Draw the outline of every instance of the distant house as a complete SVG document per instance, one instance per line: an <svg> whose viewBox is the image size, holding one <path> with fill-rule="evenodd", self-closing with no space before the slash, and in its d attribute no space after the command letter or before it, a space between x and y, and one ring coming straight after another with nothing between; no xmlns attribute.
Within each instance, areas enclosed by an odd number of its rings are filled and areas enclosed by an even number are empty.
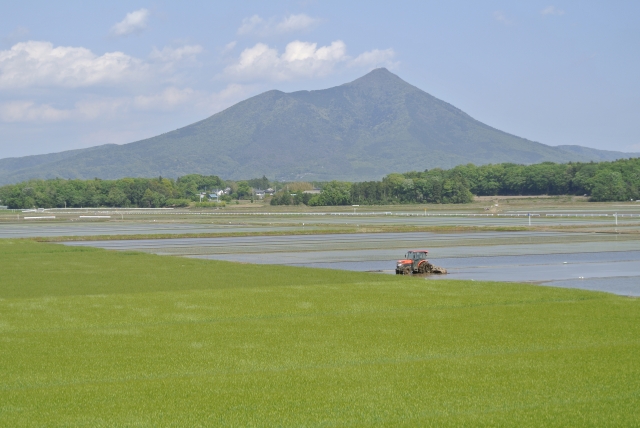
<svg viewBox="0 0 640 428"><path fill-rule="evenodd" d="M314 189L310 190L306 190L302 192L305 194L318 194L322 193L322 190L318 189Z"/></svg>
<svg viewBox="0 0 640 428"><path fill-rule="evenodd" d="M257 190L256 189L255 194L258 199L263 199L265 195L265 191L263 190Z"/></svg>
<svg viewBox="0 0 640 428"><path fill-rule="evenodd" d="M215 191L214 191L207 196L209 196L209 200L214 200L218 201L220 197L224 195L226 193L222 190L217 190Z"/></svg>

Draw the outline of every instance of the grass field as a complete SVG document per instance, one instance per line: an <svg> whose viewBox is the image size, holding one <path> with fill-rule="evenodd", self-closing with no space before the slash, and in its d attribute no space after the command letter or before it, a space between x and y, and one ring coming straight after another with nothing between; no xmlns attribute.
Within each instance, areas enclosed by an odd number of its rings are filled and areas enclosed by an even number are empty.
<svg viewBox="0 0 640 428"><path fill-rule="evenodd" d="M519 284L443 281L362 273L221 262L63 246L24 240L0 240L0 426L575 426L640 426L640 300L606 294Z"/></svg>

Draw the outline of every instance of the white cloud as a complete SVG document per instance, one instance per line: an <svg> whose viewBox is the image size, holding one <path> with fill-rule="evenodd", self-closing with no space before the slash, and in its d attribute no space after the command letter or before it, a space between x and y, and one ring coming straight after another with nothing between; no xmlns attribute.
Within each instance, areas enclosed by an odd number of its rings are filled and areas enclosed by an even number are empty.
<svg viewBox="0 0 640 428"><path fill-rule="evenodd" d="M7 122L57 122L71 120L92 120L98 118L111 117L123 112L128 109L129 101L124 98L104 98L102 99L96 99L82 100L77 102L70 108L58 108L54 107L49 104L40 104L30 101L11 101L0 104L0 121Z"/></svg>
<svg viewBox="0 0 640 428"><path fill-rule="evenodd" d="M550 15L561 16L565 14L564 10L557 9L556 7L552 6L548 6L540 12L543 16Z"/></svg>
<svg viewBox="0 0 640 428"><path fill-rule="evenodd" d="M236 84L230 84L219 92L208 93L196 91L190 88L168 87L157 93L127 97L92 97L77 101L72 105L64 108L56 107L46 103L38 103L31 101L11 101L0 103L0 122L54 122L73 121L78 122L111 119L121 119L136 112L149 111L157 112L183 110L192 110L201 114L213 114L238 102L250 95L255 88L251 86Z"/></svg>
<svg viewBox="0 0 640 428"><path fill-rule="evenodd" d="M291 14L278 21L274 18L266 20L258 15L254 15L243 19L241 26L237 30L237 35L250 35L267 36L275 34L281 34L298 31L306 30L311 28L318 24L321 20L307 16L306 14Z"/></svg>
<svg viewBox="0 0 640 428"><path fill-rule="evenodd" d="M52 122L69 119L71 116L71 112L67 110L57 109L47 104L38 104L28 101L13 101L0 104L0 119L4 122L12 122L39 121Z"/></svg>
<svg viewBox="0 0 640 428"><path fill-rule="evenodd" d="M248 18L243 18L241 26L237 29L237 34L242 35L250 34L256 32L257 29L265 26L265 22L259 15L254 15Z"/></svg>
<svg viewBox="0 0 640 428"><path fill-rule="evenodd" d="M170 111L180 109L192 109L202 114L213 114L238 102L246 98L255 88L251 86L232 83L228 85L220 91L211 93L200 91L196 91L190 88L181 89L176 87L169 87L158 93L149 95L137 96L133 99L132 107L138 110Z"/></svg>
<svg viewBox="0 0 640 428"><path fill-rule="evenodd" d="M289 80L302 77L308 77L323 76L329 74L338 63L348 60L349 58L346 54L346 45L341 40L331 42L331 45L318 48L316 43L296 41L290 42L286 47L284 53L279 54L277 50L263 43L259 43L252 47L244 50L237 61L225 69L224 74L234 79L245 80Z"/></svg>
<svg viewBox="0 0 640 428"><path fill-rule="evenodd" d="M74 108L70 110L71 114L70 119L81 120L91 120L118 117L128 112L130 108L131 102L129 98L123 97L113 98L115 97L107 97L103 98L93 98L79 101L75 103Z"/></svg>
<svg viewBox="0 0 640 428"><path fill-rule="evenodd" d="M134 106L139 109L145 109L143 110L154 109L169 110L194 99L193 98L197 95L195 91L190 88L181 89L174 87L168 87L162 92L148 96L142 95L136 96L134 99Z"/></svg>
<svg viewBox="0 0 640 428"><path fill-rule="evenodd" d="M120 52L109 52L99 56L84 47L55 47L49 42L30 41L15 44L11 49L0 51L0 88L12 89L30 87L60 86L70 88L104 85L124 84L143 80L147 83L160 76L170 76L173 66L181 62L193 61L204 49L199 45L186 45L179 47L165 47L161 50L154 48L147 61L132 57Z"/></svg>
<svg viewBox="0 0 640 428"><path fill-rule="evenodd" d="M356 58L349 62L349 67L376 68L374 67L384 66L389 68L393 68L397 66L397 63L391 62L395 56L395 53L393 49L388 49L382 50L374 49L374 50L365 52L357 56Z"/></svg>
<svg viewBox="0 0 640 428"><path fill-rule="evenodd" d="M224 47L221 52L222 55L226 55L232 51L235 47L237 43L236 41L232 41L227 44Z"/></svg>
<svg viewBox="0 0 640 428"><path fill-rule="evenodd" d="M290 15L286 17L275 26L275 31L279 33L284 33L304 30L312 27L316 25L319 21L318 19L314 19L305 14L300 14L296 15Z"/></svg>
<svg viewBox="0 0 640 428"><path fill-rule="evenodd" d="M339 40L333 42L327 46L318 47L316 43L296 41L288 43L283 53L263 43L259 43L242 51L238 59L224 70L224 74L227 78L239 81L261 81L265 80L282 81L304 78L322 77L332 73L340 66L364 68L373 68L379 66L394 67L398 65L392 61L395 56L394 49L380 50L376 49L362 53L355 58L348 56L345 43Z"/></svg>
<svg viewBox="0 0 640 428"><path fill-rule="evenodd" d="M112 52L97 56L88 49L80 47L55 47L49 42L28 41L16 44L9 50L0 51L0 88L18 88L32 86L43 86L54 85L68 87L80 87L98 84L111 83L139 78L147 69L146 63L120 52Z"/></svg>
<svg viewBox="0 0 640 428"><path fill-rule="evenodd" d="M124 19L113 26L110 31L111 35L118 37L129 35L133 33L138 33L147 28L147 22L149 15L149 11L143 8L133 12L127 13Z"/></svg>
<svg viewBox="0 0 640 428"><path fill-rule="evenodd" d="M507 16L504 12L500 11L496 11L492 13L495 20L505 25L512 25L513 21L509 18Z"/></svg>
<svg viewBox="0 0 640 428"><path fill-rule="evenodd" d="M165 62L176 62L185 59L195 59L196 56L204 50L201 45L185 45L177 48L169 47L164 47L161 51L154 47L150 57L152 59L159 60Z"/></svg>

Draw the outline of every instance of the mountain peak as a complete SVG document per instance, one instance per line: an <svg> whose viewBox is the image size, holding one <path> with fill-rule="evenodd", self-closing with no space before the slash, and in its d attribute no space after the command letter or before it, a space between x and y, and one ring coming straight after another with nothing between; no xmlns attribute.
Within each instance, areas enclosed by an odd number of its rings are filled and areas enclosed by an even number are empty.
<svg viewBox="0 0 640 428"><path fill-rule="evenodd" d="M363 76L351 82L345 84L342 86L370 85L387 85L391 83L396 83L401 82L407 84L405 81L385 68L376 68Z"/></svg>
<svg viewBox="0 0 640 428"><path fill-rule="evenodd" d="M368 73L361 77L364 78L370 76L374 77L379 76L390 76L399 77L394 74L390 72L387 68L383 67L379 67L381 68L376 68L372 70Z"/></svg>

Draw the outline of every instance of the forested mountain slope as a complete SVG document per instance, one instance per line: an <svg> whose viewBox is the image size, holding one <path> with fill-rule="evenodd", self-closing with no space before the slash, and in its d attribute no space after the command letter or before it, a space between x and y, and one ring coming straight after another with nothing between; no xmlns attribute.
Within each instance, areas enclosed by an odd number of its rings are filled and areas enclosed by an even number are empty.
<svg viewBox="0 0 640 428"><path fill-rule="evenodd" d="M556 146L556 148L578 155L593 161L613 161L626 158L636 158L640 157L640 153L627 153L615 151L603 150L594 149L577 145L559 145L561 146Z"/></svg>
<svg viewBox="0 0 640 428"><path fill-rule="evenodd" d="M528 140L497 130L474 119L455 107L409 84L385 69L377 69L352 82L324 90L287 93L273 90L248 99L206 119L183 128L141 141L123 145L107 145L76 151L70 156L58 154L33 157L31 165L19 160L0 160L0 183L16 182L34 178L67 178L174 177L195 173L209 175L214 174L227 179L238 179L262 176L284 180L363 180L378 179L391 172L451 167L472 162L478 164L509 162L527 164L543 162L587 161L593 159L593 154L564 150Z"/></svg>

